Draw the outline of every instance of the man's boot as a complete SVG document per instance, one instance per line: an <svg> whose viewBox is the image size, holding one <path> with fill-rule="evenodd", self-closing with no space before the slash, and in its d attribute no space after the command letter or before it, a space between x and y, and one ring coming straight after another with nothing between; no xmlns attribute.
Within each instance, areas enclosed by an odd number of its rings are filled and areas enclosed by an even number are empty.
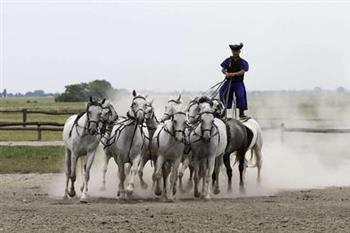
<svg viewBox="0 0 350 233"><path fill-rule="evenodd" d="M244 119L248 117L244 114L244 109L239 109L239 117L240 119Z"/></svg>

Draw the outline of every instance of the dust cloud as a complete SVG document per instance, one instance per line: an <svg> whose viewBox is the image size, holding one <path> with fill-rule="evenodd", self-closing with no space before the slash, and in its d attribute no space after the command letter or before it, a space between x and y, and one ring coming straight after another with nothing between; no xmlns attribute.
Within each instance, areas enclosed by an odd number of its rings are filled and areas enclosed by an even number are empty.
<svg viewBox="0 0 350 233"><path fill-rule="evenodd" d="M350 186L350 145L350 134L323 134L296 132L284 132L284 142L281 141L281 131L277 129L263 130L263 151L262 181L259 185L256 180L257 173L256 168L246 168L246 191L244 195L239 192L238 179L238 167L234 166L233 183L233 193L226 193L226 171L222 165L220 176L220 184L221 193L212 198L223 198L247 196L273 195L284 190L321 188L332 186ZM258 100L248 113L252 118L257 118L262 127L266 126L277 125L282 122L288 127L339 128L350 128L350 104L348 95L344 98L337 96L322 97L310 95L306 99L285 94L281 96L275 95L264 96L264 104L259 105ZM91 172L89 187L89 195L95 197L116 198L118 187L118 179L117 166L112 158L109 162L106 180L106 191L100 191L102 180L102 167L104 154L102 148L99 146ZM151 176L153 169L148 162L144 171L144 177L149 186L147 190L141 190L138 178L136 180L135 198L153 198ZM63 174L52 181L49 194L54 197L63 196L65 180L65 175ZM130 106L131 96L112 101L120 115L124 115ZM158 118L162 115L168 96L153 97L156 114ZM193 192L183 194L177 192L177 198L193 198ZM79 196L79 189L82 178L78 176L76 187ZM275 118L280 122L276 123L267 122L268 117ZM187 170L183 179L186 186L188 174ZM184 103L188 102L191 97L184 97Z"/></svg>

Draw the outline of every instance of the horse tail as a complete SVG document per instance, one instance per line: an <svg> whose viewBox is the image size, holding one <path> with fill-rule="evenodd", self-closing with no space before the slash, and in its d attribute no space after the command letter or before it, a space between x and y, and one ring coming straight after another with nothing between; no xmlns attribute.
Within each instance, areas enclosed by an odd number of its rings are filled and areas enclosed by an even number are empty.
<svg viewBox="0 0 350 233"><path fill-rule="evenodd" d="M249 151L251 151L251 156L249 160L248 165L249 168L253 168L257 167L256 157L255 159L255 163L254 164L252 163L255 156L254 157L255 153L254 155L254 149L253 148Z"/></svg>

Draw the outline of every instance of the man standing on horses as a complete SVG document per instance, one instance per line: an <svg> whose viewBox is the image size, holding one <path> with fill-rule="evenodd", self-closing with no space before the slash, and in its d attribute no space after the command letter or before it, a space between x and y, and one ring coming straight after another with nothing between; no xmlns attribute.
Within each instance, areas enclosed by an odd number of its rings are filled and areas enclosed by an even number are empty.
<svg viewBox="0 0 350 233"><path fill-rule="evenodd" d="M240 57L240 51L244 45L241 43L238 45L229 45L232 52L232 56L224 60L221 64L223 74L226 76L226 80L220 89L220 98L222 102L223 102L227 109L231 109L233 102L233 94L235 94L236 102L236 106L239 110L239 117L242 119L246 118L244 111L248 109L246 92L244 82L243 83L245 71L246 73L249 68L248 62Z"/></svg>

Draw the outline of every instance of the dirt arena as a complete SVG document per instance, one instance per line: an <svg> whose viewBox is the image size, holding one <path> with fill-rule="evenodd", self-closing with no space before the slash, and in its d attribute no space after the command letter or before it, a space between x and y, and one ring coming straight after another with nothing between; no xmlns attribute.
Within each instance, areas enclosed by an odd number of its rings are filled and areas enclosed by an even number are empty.
<svg viewBox="0 0 350 233"><path fill-rule="evenodd" d="M241 195L237 190L237 167L234 168L234 193L226 193L226 175L221 176L221 193L209 201L195 200L192 193L182 194L178 193L175 203L165 203L155 197L149 189L145 191L140 189L137 180L134 200L122 201L116 199L117 187L117 170L114 162L110 161L107 177L107 191L100 191L102 172L101 166L102 150L98 151L92 170L89 193L90 197L88 204L81 204L78 198L70 200L62 200L64 185L64 174L0 174L0 232L350 232L350 173L349 149L343 146L344 136L328 135L313 135L287 134L283 145L278 139L278 132L265 132L264 160L261 185L256 185L256 169L246 169L246 195ZM145 177L149 184L151 168L146 166ZM82 179L78 176L76 188L79 196L79 183ZM326 142L325 146L319 146Z"/></svg>
<svg viewBox="0 0 350 233"><path fill-rule="evenodd" d="M89 204L80 204L78 199L64 201L58 197L52 197L48 188L51 181L62 175L56 174L35 174L15 175L0 175L0 232L350 232L350 187L343 188L339 187L320 189L308 189L296 191L281 192L275 195L254 197L221 198L210 201L194 200L190 198L183 198L173 203L165 203L152 198L145 198L137 197L132 201L125 202L119 201L114 198L91 198Z"/></svg>

